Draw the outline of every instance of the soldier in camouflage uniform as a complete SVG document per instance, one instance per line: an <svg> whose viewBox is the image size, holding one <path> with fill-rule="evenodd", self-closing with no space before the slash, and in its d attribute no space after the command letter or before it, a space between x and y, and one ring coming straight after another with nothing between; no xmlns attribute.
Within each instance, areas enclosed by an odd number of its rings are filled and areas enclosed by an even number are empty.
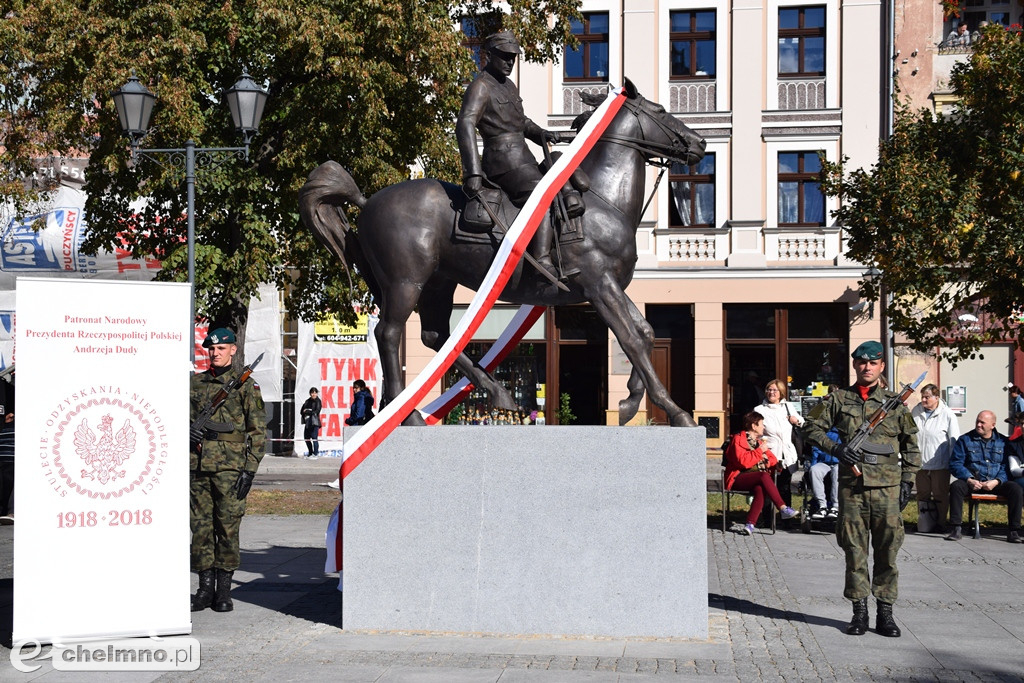
<svg viewBox="0 0 1024 683"><path fill-rule="evenodd" d="M192 445L190 463L191 515L191 566L199 575L199 590L192 598L191 611L199 611L210 606L217 612L233 610L230 592L233 571L240 565L239 528L245 509L245 499L264 453L266 416L260 388L251 377L228 396L212 416L212 420L221 424L222 431L192 429L190 434ZM241 372L231 365L237 349L234 332L219 327L208 335L202 346L210 349L211 365L208 371L191 376L191 419L193 423L212 397Z"/></svg>
<svg viewBox="0 0 1024 683"><path fill-rule="evenodd" d="M916 439L917 428L908 409L902 405L887 415L863 444L864 462L845 447L862 424L870 418L892 394L881 386L880 379L885 367L880 343L872 341L861 344L852 354L857 380L855 385L832 393L811 413L805 427L806 440L840 459L839 515L837 525L837 542L845 551L846 563L844 596L853 602L853 618L847 630L850 635L863 635L868 627L867 595L872 592L877 602L876 631L882 635L898 638L901 633L892 616L892 605L897 597L898 569L895 561L904 538L902 511L909 501L916 473L922 462ZM837 427L842 443L838 444L825 435L833 426ZM868 561L869 551L873 551L873 570L869 578ZM855 475L854 464L861 469L862 476Z"/></svg>

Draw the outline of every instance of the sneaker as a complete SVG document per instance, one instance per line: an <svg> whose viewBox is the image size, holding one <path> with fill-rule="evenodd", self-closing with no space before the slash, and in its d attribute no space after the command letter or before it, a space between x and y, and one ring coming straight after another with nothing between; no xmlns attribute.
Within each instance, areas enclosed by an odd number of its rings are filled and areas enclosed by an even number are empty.
<svg viewBox="0 0 1024 683"><path fill-rule="evenodd" d="M952 541L959 541L963 539L962 534L961 527L958 525L952 527L952 531L946 536L945 535L945 540Z"/></svg>
<svg viewBox="0 0 1024 683"><path fill-rule="evenodd" d="M786 506L781 511L781 516L783 520L791 519L799 514L798 511L790 507Z"/></svg>
<svg viewBox="0 0 1024 683"><path fill-rule="evenodd" d="M826 510L822 509L818 509L810 515L810 519L815 520L823 520L826 516Z"/></svg>
<svg viewBox="0 0 1024 683"><path fill-rule="evenodd" d="M1024 539L1021 538L1017 530L1009 530L1007 537L1007 542L1012 543L1019 544L1024 542Z"/></svg>
<svg viewBox="0 0 1024 683"><path fill-rule="evenodd" d="M827 513L828 518L833 519L837 518L838 516L838 511L839 513L838 507L833 507L828 510L828 515Z"/></svg>
<svg viewBox="0 0 1024 683"><path fill-rule="evenodd" d="M742 535L746 535L749 536L754 534L756 527L752 524L748 524L743 525L745 526L738 532Z"/></svg>
<svg viewBox="0 0 1024 683"><path fill-rule="evenodd" d="M0 517L0 525L14 525L14 515L5 515Z"/></svg>

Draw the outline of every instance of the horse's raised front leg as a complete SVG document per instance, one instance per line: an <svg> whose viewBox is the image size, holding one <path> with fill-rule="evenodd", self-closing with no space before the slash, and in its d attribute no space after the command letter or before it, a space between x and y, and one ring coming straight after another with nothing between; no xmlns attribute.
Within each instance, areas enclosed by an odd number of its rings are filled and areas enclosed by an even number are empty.
<svg viewBox="0 0 1024 683"><path fill-rule="evenodd" d="M419 304L419 310L421 322L421 338L424 344L435 351L439 351L450 337L450 322L453 305L453 297L456 285L453 281L448 281L438 284L433 284L425 288ZM457 369L461 372L477 387L487 392L493 406L501 410L514 410L518 408L508 390L475 361L464 353L460 353L454 363Z"/></svg>
<svg viewBox="0 0 1024 683"><path fill-rule="evenodd" d="M381 316L375 330L375 335L378 344L384 381L384 395L381 403L381 407L398 396L405 387L399 350L406 323L419 298L419 288L412 284L386 287L381 308ZM402 424L409 426L426 425L418 410L413 410Z"/></svg>
<svg viewBox="0 0 1024 683"><path fill-rule="evenodd" d="M650 356L653 332L649 325L610 274L605 274L586 294L602 319L611 329L633 366L631 381L634 373L641 378L653 403L665 411L672 426L697 427L691 415L673 401L664 385L656 375ZM630 386L630 399L634 391ZM635 317L630 311L636 311Z"/></svg>

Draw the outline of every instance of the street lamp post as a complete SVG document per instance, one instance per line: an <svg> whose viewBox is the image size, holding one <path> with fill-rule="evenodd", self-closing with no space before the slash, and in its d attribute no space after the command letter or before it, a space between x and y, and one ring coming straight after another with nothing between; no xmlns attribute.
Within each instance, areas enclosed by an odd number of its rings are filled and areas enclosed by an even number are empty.
<svg viewBox="0 0 1024 683"><path fill-rule="evenodd" d="M190 359L195 361L195 186L197 161L202 168L214 168L231 158L248 159L249 146L261 120L268 93L253 81L244 68L241 78L223 93L235 128L243 137L243 147L219 147L207 148L197 147L193 140L188 140L183 148L151 149L139 148L141 141L147 134L156 97L133 74L126 84L112 93L122 132L129 136L133 163L140 155L159 163L158 155L166 157L173 167L184 167L187 201L187 242L188 282L191 290L190 331Z"/></svg>

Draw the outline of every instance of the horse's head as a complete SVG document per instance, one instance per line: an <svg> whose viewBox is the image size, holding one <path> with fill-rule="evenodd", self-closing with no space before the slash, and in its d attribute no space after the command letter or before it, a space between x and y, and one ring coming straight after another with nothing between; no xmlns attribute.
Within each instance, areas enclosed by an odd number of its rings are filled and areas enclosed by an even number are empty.
<svg viewBox="0 0 1024 683"><path fill-rule="evenodd" d="M623 124L606 133L602 138L638 149L649 160L656 158L669 162L677 162L689 165L696 164L705 156L706 141L681 121L667 112L663 106L647 100L637 92L635 85L627 78L624 88L627 99L615 120L623 119ZM604 96L584 93L580 95L584 103L594 108L604 101Z"/></svg>

